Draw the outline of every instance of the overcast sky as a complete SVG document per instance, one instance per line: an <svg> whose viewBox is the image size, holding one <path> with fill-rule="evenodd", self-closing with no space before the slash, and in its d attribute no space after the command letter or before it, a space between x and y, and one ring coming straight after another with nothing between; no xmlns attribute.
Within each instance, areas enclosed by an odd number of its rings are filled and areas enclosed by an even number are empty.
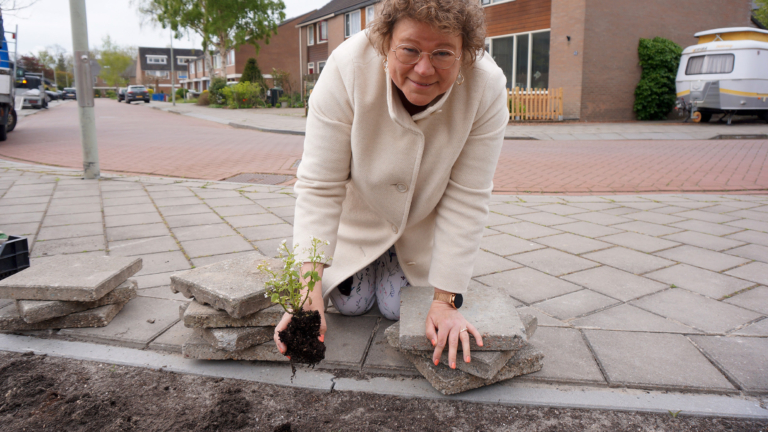
<svg viewBox="0 0 768 432"><path fill-rule="evenodd" d="M104 37L108 35L119 45L128 46L144 46L165 47L170 44L170 31L139 24L141 20L128 0L86 0L88 23L89 47L94 48L100 46ZM13 31L17 23L19 28L19 53L24 54L38 51L54 44L59 44L71 53L72 47L69 6L69 0L40 0L30 8L12 14L4 13L5 30ZM286 17L297 16L322 6L330 0L283 0L286 5ZM194 36L174 41L174 47L183 48L200 48L200 38Z"/></svg>

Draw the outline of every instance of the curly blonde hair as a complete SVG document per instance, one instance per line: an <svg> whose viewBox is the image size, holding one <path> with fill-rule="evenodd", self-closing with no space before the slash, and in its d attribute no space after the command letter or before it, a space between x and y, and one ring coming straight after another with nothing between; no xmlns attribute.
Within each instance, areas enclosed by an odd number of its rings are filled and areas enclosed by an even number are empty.
<svg viewBox="0 0 768 432"><path fill-rule="evenodd" d="M368 36L372 44L383 56L387 56L392 35L397 21L403 18L408 18L429 24L439 32L462 36L462 62L467 66L471 66L484 51L486 32L485 13L477 0L382 0L382 9L377 18L368 26L369 30Z"/></svg>

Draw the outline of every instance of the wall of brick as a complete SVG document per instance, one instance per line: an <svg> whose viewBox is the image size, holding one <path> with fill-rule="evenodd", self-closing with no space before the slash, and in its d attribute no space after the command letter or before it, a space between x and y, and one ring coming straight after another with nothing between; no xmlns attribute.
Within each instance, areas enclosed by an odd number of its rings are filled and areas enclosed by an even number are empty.
<svg viewBox="0 0 768 432"><path fill-rule="evenodd" d="M564 118L579 118L582 98L582 83L583 77L582 68L584 60L584 44L586 0L552 0L552 7L550 45L550 88L563 88L564 108ZM566 39L569 35L571 40Z"/></svg>
<svg viewBox="0 0 768 432"><path fill-rule="evenodd" d="M550 27L550 21L552 0L516 0L514 1L483 7L486 14L487 33L489 37L546 29Z"/></svg>
<svg viewBox="0 0 768 432"><path fill-rule="evenodd" d="M328 20L328 52L329 54L339 46L345 39L345 20L343 14L339 16L336 16Z"/></svg>
<svg viewBox="0 0 768 432"><path fill-rule="evenodd" d="M309 46L308 53L308 62L314 62L317 67L317 62L327 60L329 51L329 43L325 43L319 44L315 43L313 46Z"/></svg>
<svg viewBox="0 0 768 432"><path fill-rule="evenodd" d="M641 75L637 50L640 38L652 38L658 36L670 39L684 47L696 44L693 33L716 28L750 26L750 0L653 0L586 0L586 5L581 112L581 119L591 121L621 121L634 119L634 91Z"/></svg>

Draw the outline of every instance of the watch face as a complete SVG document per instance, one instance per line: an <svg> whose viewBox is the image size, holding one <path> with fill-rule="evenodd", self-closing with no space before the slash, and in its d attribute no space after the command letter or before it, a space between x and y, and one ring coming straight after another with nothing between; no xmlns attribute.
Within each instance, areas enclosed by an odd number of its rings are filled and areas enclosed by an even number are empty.
<svg viewBox="0 0 768 432"><path fill-rule="evenodd" d="M454 305L456 309L461 308L461 307L463 303L463 298L462 294L455 294L454 299Z"/></svg>

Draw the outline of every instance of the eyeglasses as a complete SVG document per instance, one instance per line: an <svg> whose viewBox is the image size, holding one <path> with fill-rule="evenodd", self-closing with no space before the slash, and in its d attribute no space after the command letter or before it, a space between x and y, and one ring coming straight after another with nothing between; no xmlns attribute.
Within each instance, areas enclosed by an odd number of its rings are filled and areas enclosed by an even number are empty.
<svg viewBox="0 0 768 432"><path fill-rule="evenodd" d="M430 53L428 53L430 61L434 68L439 69L447 69L454 65L462 56L456 57L456 54L452 51L444 49L437 49ZM391 50L395 52L396 59L406 65L414 65L420 61L422 54L421 50L411 45L405 44L401 44Z"/></svg>

